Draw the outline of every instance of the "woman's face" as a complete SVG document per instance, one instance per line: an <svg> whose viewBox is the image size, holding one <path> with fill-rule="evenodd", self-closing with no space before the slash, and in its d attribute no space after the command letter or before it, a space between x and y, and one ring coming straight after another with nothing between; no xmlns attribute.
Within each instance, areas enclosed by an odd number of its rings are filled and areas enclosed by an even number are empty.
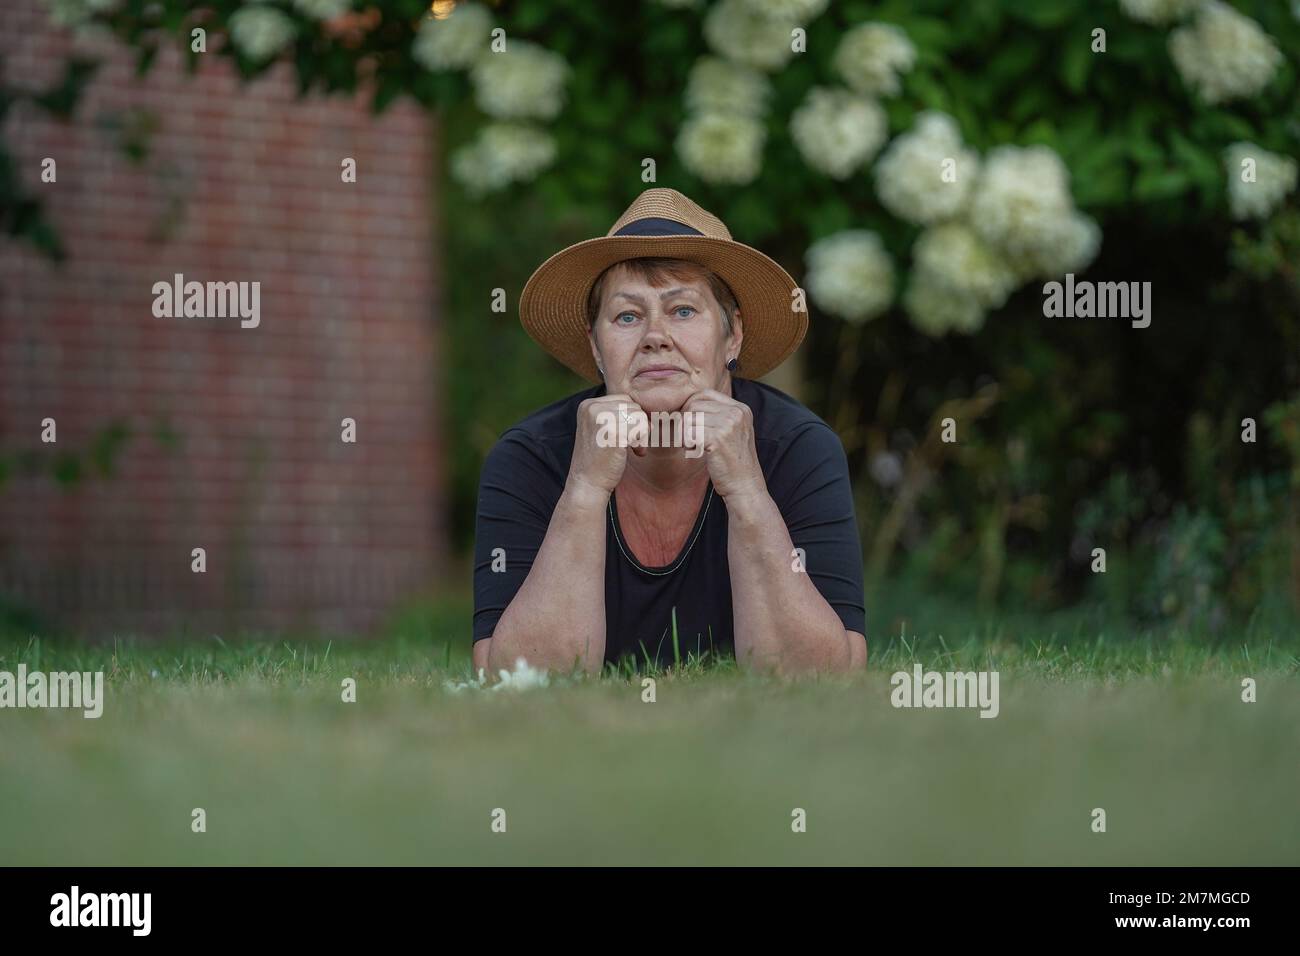
<svg viewBox="0 0 1300 956"><path fill-rule="evenodd" d="M678 411L690 395L702 389L715 389L729 394L727 360L738 355L743 334L739 313L734 316L731 336L725 335L722 312L705 279L684 280L668 279L664 285L652 285L633 275L623 266L616 266L606 275L599 311L591 333L593 356L603 369L608 394L627 393L645 411Z"/></svg>

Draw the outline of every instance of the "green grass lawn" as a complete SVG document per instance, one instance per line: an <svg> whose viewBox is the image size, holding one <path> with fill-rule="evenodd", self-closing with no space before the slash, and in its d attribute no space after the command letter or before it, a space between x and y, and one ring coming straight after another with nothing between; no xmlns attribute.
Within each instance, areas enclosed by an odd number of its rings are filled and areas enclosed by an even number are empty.
<svg viewBox="0 0 1300 956"><path fill-rule="evenodd" d="M0 670L104 670L108 689L102 719L84 719L78 711L0 710L0 862L15 864L491 864L511 863L1156 864L1300 864L1300 646L1258 630L1217 642L1177 634L1013 634L981 624L875 639L869 672L850 678L785 683L749 677L726 665L688 666L657 675L656 702L644 703L640 677L608 677L518 693L446 691L446 679L467 677L466 608L459 604L399 622L390 638L375 642L234 642L212 637L181 647L122 643L87 648L20 636L0 644ZM937 670L996 669L1000 675L1000 716L981 720L976 710L910 710L891 707L889 675L915 661ZM1257 680L1258 703L1241 702L1241 678ZM1105 808L1108 832L1092 833L1092 809ZM357 702L341 702L341 682L356 678ZM207 832L191 832L191 810L206 810ZM793 808L806 811L807 832L791 832ZM494 809L506 813L506 833L491 832Z"/></svg>

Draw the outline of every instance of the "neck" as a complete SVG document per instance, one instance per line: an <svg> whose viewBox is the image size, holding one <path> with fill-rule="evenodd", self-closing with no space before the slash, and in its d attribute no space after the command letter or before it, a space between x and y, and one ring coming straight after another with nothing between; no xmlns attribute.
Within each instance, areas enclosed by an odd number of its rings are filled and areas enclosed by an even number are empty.
<svg viewBox="0 0 1300 956"><path fill-rule="evenodd" d="M698 487L707 482L707 463L704 457L686 458L682 448L650 448L644 458L629 451L628 462L623 481L642 491L657 493L670 493Z"/></svg>

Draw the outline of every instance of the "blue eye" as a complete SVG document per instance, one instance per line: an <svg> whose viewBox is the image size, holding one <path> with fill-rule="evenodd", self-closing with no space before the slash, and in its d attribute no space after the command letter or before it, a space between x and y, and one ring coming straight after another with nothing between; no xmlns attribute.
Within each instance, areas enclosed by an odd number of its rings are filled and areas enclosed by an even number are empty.
<svg viewBox="0 0 1300 956"><path fill-rule="evenodd" d="M689 306L681 306L673 310L677 313L687 312L687 315L681 317L686 318L695 313L695 310Z"/></svg>
<svg viewBox="0 0 1300 956"><path fill-rule="evenodd" d="M632 313L625 312L620 314L615 317L616 324L631 324L629 323L622 323L621 319L625 317L630 317L634 320L636 319L636 315Z"/></svg>

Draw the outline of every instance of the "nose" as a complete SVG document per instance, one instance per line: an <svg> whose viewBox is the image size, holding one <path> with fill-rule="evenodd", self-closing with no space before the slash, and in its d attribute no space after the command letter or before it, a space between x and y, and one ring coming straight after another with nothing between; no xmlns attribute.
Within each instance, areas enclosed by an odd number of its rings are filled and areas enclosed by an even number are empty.
<svg viewBox="0 0 1300 956"><path fill-rule="evenodd" d="M651 351L660 350L666 347L672 348L672 341L668 316L658 310L654 310L648 317L640 346L642 350Z"/></svg>

